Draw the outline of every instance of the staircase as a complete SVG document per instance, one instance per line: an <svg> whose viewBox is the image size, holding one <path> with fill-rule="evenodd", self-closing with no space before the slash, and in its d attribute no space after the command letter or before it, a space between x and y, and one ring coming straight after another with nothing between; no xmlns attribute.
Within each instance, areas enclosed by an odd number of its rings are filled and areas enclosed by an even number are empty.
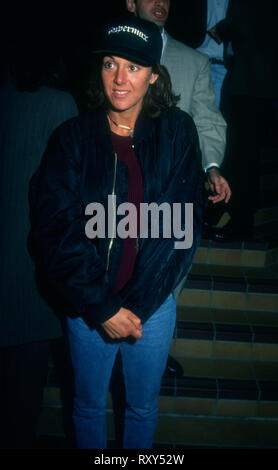
<svg viewBox="0 0 278 470"><path fill-rule="evenodd" d="M251 242L217 243L210 240L203 240L196 254L192 268L178 301L176 329L170 352L183 366L184 376L180 379L163 379L159 401L159 423L155 436L155 448L231 448L278 448L278 207L258 211L255 240ZM53 448L68 446L64 434L59 374L50 361L49 381L44 394L44 402L40 421L38 447ZM109 396L107 407L108 432L112 448L115 435L111 396Z"/></svg>
<svg viewBox="0 0 278 470"><path fill-rule="evenodd" d="M166 443L178 448L278 448L278 242L278 221L274 219L276 209L260 212L257 219L256 241L248 243L216 243L209 240L203 240L195 258L191 271L178 302L178 318L175 338L172 343L171 354L182 364L184 371L184 378L176 380L164 379L161 391L160 404L161 418L156 437L157 444Z"/></svg>

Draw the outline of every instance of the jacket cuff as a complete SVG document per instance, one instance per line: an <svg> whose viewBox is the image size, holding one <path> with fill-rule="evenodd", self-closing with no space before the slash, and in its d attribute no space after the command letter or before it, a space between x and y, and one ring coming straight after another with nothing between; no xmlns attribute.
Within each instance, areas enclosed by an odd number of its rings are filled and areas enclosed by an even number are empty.
<svg viewBox="0 0 278 470"><path fill-rule="evenodd" d="M86 323L92 328L99 326L99 325L115 315L119 311L122 306L122 298L118 295L112 294L110 293L106 300L101 304L91 304L86 306L84 310L83 318Z"/></svg>

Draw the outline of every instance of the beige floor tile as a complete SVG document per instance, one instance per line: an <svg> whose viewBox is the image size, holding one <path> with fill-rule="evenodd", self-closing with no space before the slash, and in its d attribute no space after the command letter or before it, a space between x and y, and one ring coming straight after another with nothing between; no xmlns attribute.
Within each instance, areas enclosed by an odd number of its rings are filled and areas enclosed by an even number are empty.
<svg viewBox="0 0 278 470"><path fill-rule="evenodd" d="M245 305L245 301L246 295L245 293L241 293L218 291L212 291L211 303L211 307L218 308L240 309L244 309Z"/></svg>
<svg viewBox="0 0 278 470"><path fill-rule="evenodd" d="M200 415L205 416L213 416L215 411L216 400L212 399L185 398L179 397L175 399L175 412L178 414Z"/></svg>
<svg viewBox="0 0 278 470"><path fill-rule="evenodd" d="M248 294L246 304L246 308L249 310L263 310L261 311L269 310L278 312L278 295L270 294Z"/></svg>
<svg viewBox="0 0 278 470"><path fill-rule="evenodd" d="M176 341L177 340L173 339L170 346L169 354L173 356L175 356L176 345Z"/></svg>
<svg viewBox="0 0 278 470"><path fill-rule="evenodd" d="M205 307L209 307L210 305L211 294L210 291L204 291L192 289L183 289L179 297L178 302L179 305L190 306Z"/></svg>
<svg viewBox="0 0 278 470"><path fill-rule="evenodd" d="M257 417L257 401L251 401L229 400L219 400L217 404L216 413L217 416L228 417L228 416L233 417Z"/></svg>
<svg viewBox="0 0 278 470"><path fill-rule="evenodd" d="M211 341L193 340L180 339L176 339L175 344L175 355L180 356L196 356L201 357L208 358L212 356L212 350L213 344Z"/></svg>
<svg viewBox="0 0 278 470"><path fill-rule="evenodd" d="M244 266L254 266L263 267L265 264L266 257L265 252L244 250L243 252L242 250L241 261L241 265Z"/></svg>
<svg viewBox="0 0 278 470"><path fill-rule="evenodd" d="M278 348L278 344L255 343L252 348L252 358L253 360L262 361L278 361ZM277 363L277 368L278 366L278 362Z"/></svg>
<svg viewBox="0 0 278 470"><path fill-rule="evenodd" d="M250 359L251 351L251 347L249 343L226 342L222 341L218 341L214 343L213 356L217 358L243 359L246 360Z"/></svg>
<svg viewBox="0 0 278 470"><path fill-rule="evenodd" d="M278 418L278 403L276 402L260 402L258 405L258 417L274 418Z"/></svg>
<svg viewBox="0 0 278 470"><path fill-rule="evenodd" d="M208 255L209 251L208 248L204 247L199 247L197 250L193 260L193 263L206 263L208 259Z"/></svg>
<svg viewBox="0 0 278 470"><path fill-rule="evenodd" d="M218 264L231 265L240 265L241 259L241 251L239 250L210 249L209 256L208 258L210 263L213 264L220 265Z"/></svg>
<svg viewBox="0 0 278 470"><path fill-rule="evenodd" d="M168 397L160 396L158 400L159 413L174 413L175 411L175 401L174 397Z"/></svg>

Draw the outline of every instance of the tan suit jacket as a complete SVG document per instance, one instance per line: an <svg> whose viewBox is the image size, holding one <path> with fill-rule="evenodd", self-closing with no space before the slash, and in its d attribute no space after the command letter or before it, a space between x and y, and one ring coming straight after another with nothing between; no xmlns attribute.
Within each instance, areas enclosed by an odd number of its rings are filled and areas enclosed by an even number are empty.
<svg viewBox="0 0 278 470"><path fill-rule="evenodd" d="M210 76L210 66L208 57L177 41L167 34L167 42L163 54L161 63L167 67L171 77L174 93L180 94L181 98L178 104L179 107L190 114L194 121L198 131L202 154L203 166L206 169L210 164L215 163L220 166L223 160L226 142L226 124L214 100L214 91Z"/></svg>

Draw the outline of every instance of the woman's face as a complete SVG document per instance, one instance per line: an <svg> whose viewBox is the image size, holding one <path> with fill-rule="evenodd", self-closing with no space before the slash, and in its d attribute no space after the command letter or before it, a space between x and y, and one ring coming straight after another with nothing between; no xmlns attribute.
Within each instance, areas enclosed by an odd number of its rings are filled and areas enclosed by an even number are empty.
<svg viewBox="0 0 278 470"><path fill-rule="evenodd" d="M115 56L106 56L103 58L102 73L102 79L106 95L108 98L112 109L119 112L128 111L133 111L136 117L137 117L142 108L143 99L150 85L154 83L159 75L152 73L152 68L139 65L129 60Z"/></svg>

